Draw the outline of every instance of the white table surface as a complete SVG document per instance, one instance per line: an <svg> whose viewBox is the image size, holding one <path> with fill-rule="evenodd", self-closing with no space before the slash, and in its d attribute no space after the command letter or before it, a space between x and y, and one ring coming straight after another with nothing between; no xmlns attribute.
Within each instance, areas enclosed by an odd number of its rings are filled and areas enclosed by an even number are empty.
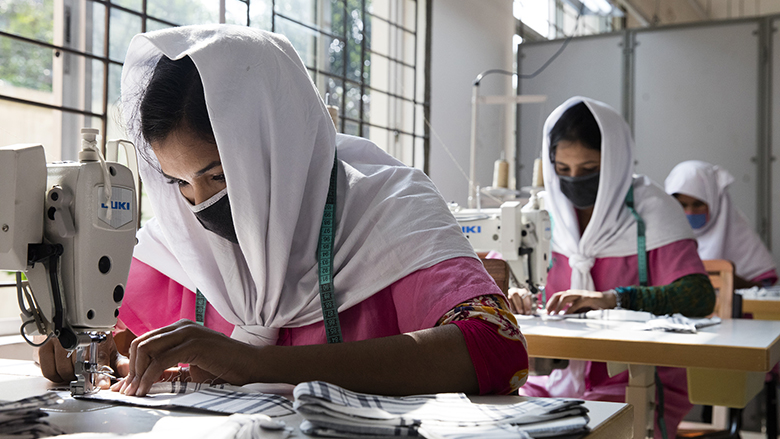
<svg viewBox="0 0 780 439"><path fill-rule="evenodd" d="M662 366L708 368L754 372L767 372L780 360L780 321L763 321L739 319L724 320L721 324L701 329L697 334L689 334L654 331L642 331L637 329L642 323L583 319L545 320L538 317L516 316L522 332L527 337L529 354L534 357L576 359Z"/></svg>
<svg viewBox="0 0 780 439"><path fill-rule="evenodd" d="M213 416L179 410L165 410L126 406L67 398L65 402L49 412L49 422L70 433L117 433L126 434L148 432L162 419L168 417L189 417L188 422L204 422ZM0 401L15 400L44 393L55 386L40 375L39 369L30 361L0 359ZM585 402L586 406L589 410L591 433L587 437L592 439L630 437L633 408L627 404L600 402ZM518 396L483 396L470 398L477 403L515 403L526 399ZM275 419L283 420L288 426L296 428L292 437L306 437L297 428L303 419L296 414ZM274 438L283 438L283 434L263 430L263 437Z"/></svg>

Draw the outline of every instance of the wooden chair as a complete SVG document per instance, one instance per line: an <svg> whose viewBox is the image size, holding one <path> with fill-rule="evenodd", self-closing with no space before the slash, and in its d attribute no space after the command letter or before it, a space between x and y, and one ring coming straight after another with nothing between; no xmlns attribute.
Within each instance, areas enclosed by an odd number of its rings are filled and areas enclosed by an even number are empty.
<svg viewBox="0 0 780 439"><path fill-rule="evenodd" d="M724 259L715 259L713 260L703 260L704 266L708 274L713 287L717 292L717 298L715 308L713 315L716 315L722 319L730 319L734 317L741 317L733 315L734 307L734 266L732 262Z"/></svg>
<svg viewBox="0 0 780 439"><path fill-rule="evenodd" d="M712 407L712 423L703 423L683 421L679 427L677 438L697 438L701 439L732 438L738 438L740 429L741 409L732 409L725 407ZM720 259L713 260L703 260L704 266L709 276L710 281L717 293L717 297L714 311L711 316L717 316L723 319L729 319L741 316L734 313L739 307L734 308L734 266L731 261Z"/></svg>
<svg viewBox="0 0 780 439"><path fill-rule="evenodd" d="M506 261L499 259L488 259L484 257L488 254L486 253L478 253L479 256L488 273L506 296L508 293L510 273L510 269Z"/></svg>

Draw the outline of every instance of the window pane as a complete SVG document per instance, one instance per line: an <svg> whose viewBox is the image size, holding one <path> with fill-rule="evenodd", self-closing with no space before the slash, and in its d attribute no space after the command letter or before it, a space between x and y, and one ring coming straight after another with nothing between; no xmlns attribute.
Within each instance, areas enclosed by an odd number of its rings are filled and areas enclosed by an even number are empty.
<svg viewBox="0 0 780 439"><path fill-rule="evenodd" d="M53 14L54 0L6 0L0 2L0 30L9 33L52 44L53 42Z"/></svg>
<svg viewBox="0 0 780 439"><path fill-rule="evenodd" d="M52 49L42 47L35 44L20 41L5 37L0 37L0 85L27 90L34 90L46 93L51 93L53 84L53 53ZM37 96L32 100L50 102L52 98L48 95ZM7 90L11 96L21 97L17 93L27 93L22 90Z"/></svg>
<svg viewBox="0 0 780 439"><path fill-rule="evenodd" d="M108 118L106 139L128 138L123 128L124 124L123 118L120 107L120 93L122 65L111 64L109 67L108 88Z"/></svg>
<svg viewBox="0 0 780 439"><path fill-rule="evenodd" d="M2 146L23 143L38 143L43 145L47 162L58 161L62 160L61 149L61 136L60 121L62 117L62 112L41 107L0 100L0 132L2 132ZM6 94L6 89L0 86L0 93Z"/></svg>
<svg viewBox="0 0 780 439"><path fill-rule="evenodd" d="M415 73L413 68L396 63L397 67L397 73L396 80L399 86L398 94L407 99L414 100L414 95Z"/></svg>
<svg viewBox="0 0 780 439"><path fill-rule="evenodd" d="M424 144L425 140L421 137L415 137L414 142L414 155L413 166L417 168L422 169L425 161L424 152Z"/></svg>
<svg viewBox="0 0 780 439"><path fill-rule="evenodd" d="M124 11L112 8L110 14L109 57L113 60L123 62L132 37L141 32L141 17Z"/></svg>
<svg viewBox="0 0 780 439"><path fill-rule="evenodd" d="M418 7L416 0L401 0L404 4L404 9L402 15L403 21L398 24L402 24L404 28L414 32L416 29L417 6Z"/></svg>
<svg viewBox="0 0 780 439"><path fill-rule="evenodd" d="M349 11L346 10L344 0L331 0L330 9L330 21L327 27L331 33L342 38L348 33L346 27L345 16L349 15Z"/></svg>
<svg viewBox="0 0 780 439"><path fill-rule="evenodd" d="M396 148L398 152L397 158L409 166L413 166L414 156L414 137L410 135L404 134L400 134L395 136L396 144Z"/></svg>
<svg viewBox="0 0 780 439"><path fill-rule="evenodd" d="M111 0L111 3L130 9L141 12L142 10L142 0Z"/></svg>
<svg viewBox="0 0 780 439"><path fill-rule="evenodd" d="M343 133L349 135L358 136L360 131L359 124L353 121L348 120L344 122L345 127Z"/></svg>
<svg viewBox="0 0 780 439"><path fill-rule="evenodd" d="M317 2L313 0L277 0L275 6L275 12L290 18L293 20L313 26L316 26L316 13L315 6Z"/></svg>
<svg viewBox="0 0 780 439"><path fill-rule="evenodd" d="M17 319L20 326L21 325L20 314L17 298L17 291L15 285L15 274L12 272L8 272L0 271L0 319ZM18 336L18 331L14 333ZM9 335L7 334L0 334L1 335Z"/></svg>
<svg viewBox="0 0 780 439"><path fill-rule="evenodd" d="M228 24L249 25L247 16L248 6L246 1L238 0L226 0L225 22Z"/></svg>
<svg viewBox="0 0 780 439"><path fill-rule="evenodd" d="M315 53L315 42L316 32L280 17L277 17L276 27L276 31L286 36L300 56L307 67L314 67Z"/></svg>
<svg viewBox="0 0 780 439"><path fill-rule="evenodd" d="M91 107L87 107L86 110L96 113L101 113L102 115L104 98L103 91L103 81L105 74L105 65L101 60L88 60L89 69L87 73L87 78L91 77L90 92L91 96L86 97L92 99L85 99L91 103ZM95 127L100 127L100 125L96 125Z"/></svg>
<svg viewBox="0 0 780 439"><path fill-rule="evenodd" d="M373 0L367 3L367 12L373 15L383 18L387 20L390 19L390 4L393 3L393 0Z"/></svg>
<svg viewBox="0 0 780 439"><path fill-rule="evenodd" d="M271 0L253 0L249 3L250 11L250 26L261 29L270 31L272 28Z"/></svg>
<svg viewBox="0 0 780 439"><path fill-rule="evenodd" d="M360 87L348 82L347 89L346 100L345 107L343 111L344 115L349 118L357 120L360 120L360 114L362 102L360 91Z"/></svg>
<svg viewBox="0 0 780 439"><path fill-rule="evenodd" d="M173 1L167 0L149 0L147 7L148 14L153 17L162 20L182 25L194 24L215 23L219 23L219 2L214 0L192 0L188 1L182 0Z"/></svg>
<svg viewBox="0 0 780 439"><path fill-rule="evenodd" d="M87 45L86 52L94 55L103 57L105 54L104 38L105 34L105 20L106 8L103 4L91 1L87 2L87 7L91 8L92 24L92 31L91 42Z"/></svg>
<svg viewBox="0 0 780 439"><path fill-rule="evenodd" d="M169 28L172 26L169 26L169 25L159 21L151 19L147 19L147 21L146 28L147 32Z"/></svg>
<svg viewBox="0 0 780 439"><path fill-rule="evenodd" d="M349 11L347 35L347 41L346 56L348 61L347 66L347 78L357 81L361 81L362 73L361 67L362 63L361 45L364 37L364 23L362 19L359 1L351 0L349 3Z"/></svg>

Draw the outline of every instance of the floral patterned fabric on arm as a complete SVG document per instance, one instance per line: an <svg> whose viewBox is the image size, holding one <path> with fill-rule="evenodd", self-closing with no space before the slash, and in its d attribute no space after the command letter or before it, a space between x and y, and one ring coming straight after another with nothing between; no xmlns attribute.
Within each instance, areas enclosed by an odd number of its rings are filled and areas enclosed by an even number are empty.
<svg viewBox="0 0 780 439"><path fill-rule="evenodd" d="M473 298L458 305L447 313L438 321L437 326L451 323L457 325L464 335L467 347L476 372L480 388L480 394L506 394L513 393L526 382L528 375L528 358L526 342L505 298L498 295L486 295Z"/></svg>

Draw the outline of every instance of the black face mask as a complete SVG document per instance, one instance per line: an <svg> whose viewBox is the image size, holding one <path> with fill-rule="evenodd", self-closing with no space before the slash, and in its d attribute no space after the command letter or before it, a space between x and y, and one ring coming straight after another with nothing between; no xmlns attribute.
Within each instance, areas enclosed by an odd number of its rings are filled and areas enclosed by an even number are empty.
<svg viewBox="0 0 780 439"><path fill-rule="evenodd" d="M560 181L560 187L562 192L572 203L576 208L581 209L589 208L594 205L597 197L600 173L596 172L588 175L575 177L563 176L558 176Z"/></svg>
<svg viewBox="0 0 780 439"><path fill-rule="evenodd" d="M232 218L229 201L226 188L216 194L206 201L195 206L191 206L191 208L197 218L204 228L238 245L237 237Z"/></svg>

